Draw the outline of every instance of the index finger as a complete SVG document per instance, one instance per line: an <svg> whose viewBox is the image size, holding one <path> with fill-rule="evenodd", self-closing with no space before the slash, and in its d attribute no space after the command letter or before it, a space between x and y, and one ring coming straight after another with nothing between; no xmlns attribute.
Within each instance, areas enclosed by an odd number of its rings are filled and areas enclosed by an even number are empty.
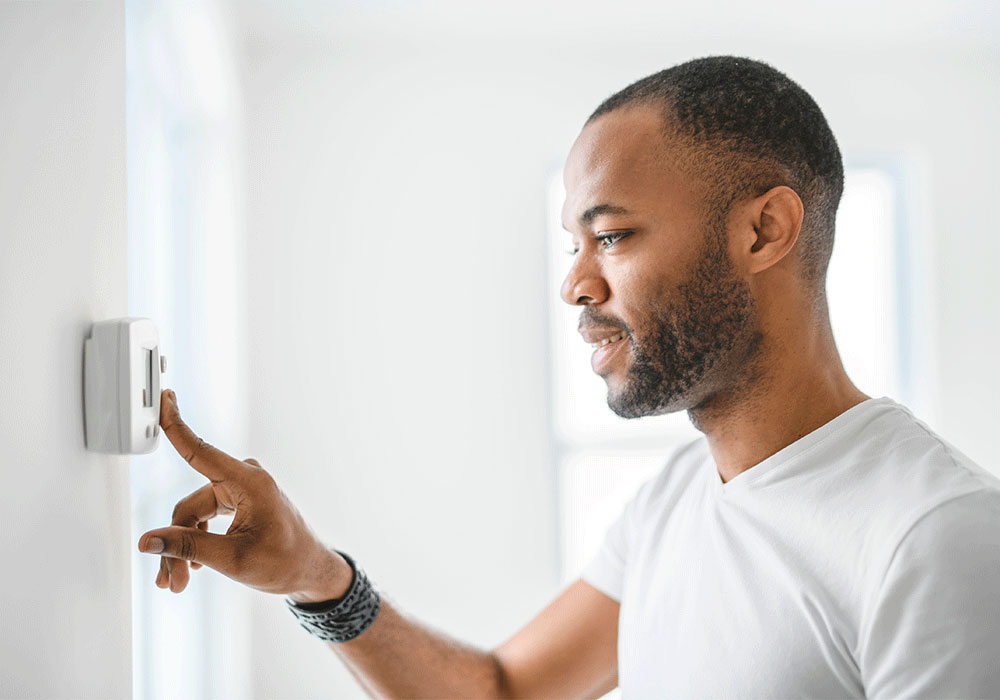
<svg viewBox="0 0 1000 700"><path fill-rule="evenodd" d="M181 418L177 406L175 393L168 389L161 392L160 415L160 426L175 449L192 467L215 483L234 476L240 462L209 444L195 434Z"/></svg>

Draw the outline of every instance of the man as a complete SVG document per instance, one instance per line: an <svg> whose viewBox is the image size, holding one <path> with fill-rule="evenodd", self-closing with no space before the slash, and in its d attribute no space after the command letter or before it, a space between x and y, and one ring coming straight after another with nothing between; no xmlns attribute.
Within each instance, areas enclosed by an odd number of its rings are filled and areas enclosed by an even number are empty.
<svg viewBox="0 0 1000 700"><path fill-rule="evenodd" d="M574 261L561 290L564 301L581 307L580 333L596 347L591 364L608 385L608 403L620 416L635 417L685 410L704 437L676 450L662 471L638 490L579 579L510 639L492 651L477 650L420 625L380 596L351 558L323 545L257 462L236 460L204 443L181 421L172 391L163 394L161 425L175 448L212 482L177 504L171 526L143 534L139 549L163 555L156 585L180 592L192 567L204 564L260 590L288 595L304 626L325 640L373 697L597 697L619 685L627 697L1000 697L1000 482L888 397L870 398L853 385L840 363L826 310L825 277L844 178L839 148L817 104L796 84L766 64L735 57L709 57L682 64L640 80L605 101L588 120L567 157L563 222L574 242ZM208 518L236 511L227 535L205 533Z"/></svg>

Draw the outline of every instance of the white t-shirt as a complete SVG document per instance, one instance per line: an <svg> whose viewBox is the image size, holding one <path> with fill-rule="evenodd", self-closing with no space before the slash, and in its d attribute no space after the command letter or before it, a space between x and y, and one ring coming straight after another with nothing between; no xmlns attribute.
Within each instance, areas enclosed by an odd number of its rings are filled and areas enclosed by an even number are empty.
<svg viewBox="0 0 1000 700"><path fill-rule="evenodd" d="M659 473L641 487L607 533L598 554L583 568L582 579L621 603L618 640L619 685L624 699L769 697L1000 698L1000 481L929 429L905 407L884 396L862 402L724 484L703 436L678 449Z"/></svg>

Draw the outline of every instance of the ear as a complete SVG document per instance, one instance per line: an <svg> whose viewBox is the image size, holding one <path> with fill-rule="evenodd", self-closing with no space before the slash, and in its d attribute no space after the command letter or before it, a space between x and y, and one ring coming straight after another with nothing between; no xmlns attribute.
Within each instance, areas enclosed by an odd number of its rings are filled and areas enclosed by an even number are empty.
<svg viewBox="0 0 1000 700"><path fill-rule="evenodd" d="M741 223L740 246L740 256L745 261L747 273L757 273L772 267L787 255L798 239L803 218L803 205L797 193L789 187L782 185L772 188L749 203L744 211L744 218Z"/></svg>

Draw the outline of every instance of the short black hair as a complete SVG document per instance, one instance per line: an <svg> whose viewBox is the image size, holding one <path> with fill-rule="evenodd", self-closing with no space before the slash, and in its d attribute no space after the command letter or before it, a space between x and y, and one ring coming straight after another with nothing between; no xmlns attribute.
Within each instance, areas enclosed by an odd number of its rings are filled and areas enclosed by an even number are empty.
<svg viewBox="0 0 1000 700"><path fill-rule="evenodd" d="M772 66L754 59L732 56L709 56L685 62L638 80L605 100L587 119L588 124L599 116L626 106L647 105L663 109L665 139L691 149L684 165L707 185L706 213L724 218L735 201L762 194L774 186L787 185L798 194L804 205L804 218L797 242L802 276L820 296L825 297L825 276L833 246L836 213L843 190L843 164L838 144L819 106L803 88Z"/></svg>

